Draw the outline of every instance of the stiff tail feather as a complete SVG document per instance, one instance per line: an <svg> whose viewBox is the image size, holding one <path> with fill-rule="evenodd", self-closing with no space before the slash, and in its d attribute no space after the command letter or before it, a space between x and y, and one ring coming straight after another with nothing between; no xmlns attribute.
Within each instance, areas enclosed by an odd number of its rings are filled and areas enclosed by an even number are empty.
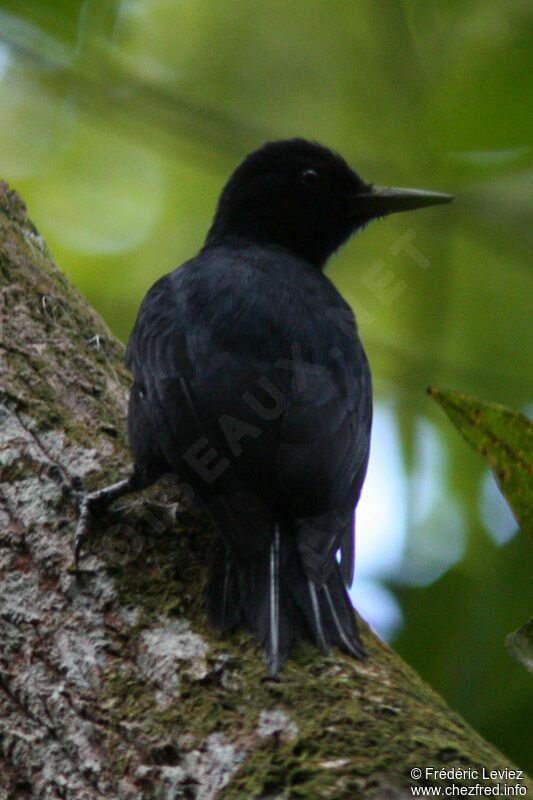
<svg viewBox="0 0 533 800"><path fill-rule="evenodd" d="M323 606L325 615L328 620L327 627L331 643L339 647L340 649L358 659L364 659L367 655L360 638L356 617L345 587L341 572L336 562L330 577L323 585L321 591L323 595Z"/></svg>
<svg viewBox="0 0 533 800"><path fill-rule="evenodd" d="M303 570L300 564L301 580L291 580L289 586L292 597L305 621L306 626L315 639L318 648L327 654L333 645L356 658L361 659L365 658L366 654L359 635L355 613L348 596L339 565L335 561L327 579L321 583L303 575Z"/></svg>
<svg viewBox="0 0 533 800"><path fill-rule="evenodd" d="M235 556L221 537L217 537L215 552L212 557L210 575L207 592L207 613L212 626L223 633L227 633L243 623L239 583L239 571L236 564Z"/></svg>
<svg viewBox="0 0 533 800"><path fill-rule="evenodd" d="M360 660L366 656L358 631L355 615L345 588L339 566L335 563L326 581L320 584L305 574L294 541L276 526L267 550L253 562L243 562L224 544L224 551L215 560L208 589L208 613L212 624L221 631L227 631L241 624L252 633L262 646L269 675L275 676L288 656L292 645L306 629L322 652L329 653L332 644Z"/></svg>
<svg viewBox="0 0 533 800"><path fill-rule="evenodd" d="M266 652L268 671L271 676L277 674L280 666L280 605L281 597L280 574L280 551L281 547L279 526L276 524L272 542L270 546L268 580L268 638L266 644Z"/></svg>

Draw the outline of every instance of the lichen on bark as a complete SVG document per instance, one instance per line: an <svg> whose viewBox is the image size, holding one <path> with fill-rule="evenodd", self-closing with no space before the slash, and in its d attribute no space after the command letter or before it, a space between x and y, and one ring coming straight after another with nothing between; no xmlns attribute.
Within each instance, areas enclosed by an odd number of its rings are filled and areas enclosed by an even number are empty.
<svg viewBox="0 0 533 800"><path fill-rule="evenodd" d="M206 625L203 596L213 531L202 513L181 498L172 479L118 503L97 522L90 553L84 556L78 573L73 568L72 548L77 512L59 485L78 476L95 486L124 477L130 467L125 434L125 408L130 379L122 363L123 347L59 270L17 195L0 183L0 799L23 797L140 800L144 798L306 798L411 797L412 768L463 766L504 770L512 765L465 724L398 656L363 625L369 659L361 664L337 652L324 657L310 644L300 644L276 681L267 678L257 645L241 631L222 641Z"/></svg>

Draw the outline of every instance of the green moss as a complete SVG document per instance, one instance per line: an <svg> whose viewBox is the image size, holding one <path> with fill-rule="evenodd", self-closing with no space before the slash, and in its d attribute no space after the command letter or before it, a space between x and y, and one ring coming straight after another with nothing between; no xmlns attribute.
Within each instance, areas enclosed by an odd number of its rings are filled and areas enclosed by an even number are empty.
<svg viewBox="0 0 533 800"><path fill-rule="evenodd" d="M362 666L335 651L330 657L319 654L311 643L303 642L295 650L277 680L268 679L258 645L242 631L222 640L212 633L206 621L203 599L211 537L203 516L192 510L181 511L175 526L155 533L142 517L142 505L121 515L142 539L142 548L128 564L118 563L111 567L121 603L142 609L138 626L129 632L125 647L135 651L137 637L160 616L186 616L193 628L209 642L208 674L202 682L182 674L175 700L162 708L155 703L153 687L137 677L118 675L107 678L107 694L115 699L111 714L138 722L143 727L142 740L154 743L187 732L190 746L200 746L210 733L221 732L248 752L247 758L221 795L228 800L287 792L291 798L354 798L378 795L386 781L408 786L410 765L449 763L494 763L494 751L469 732L460 718L447 710L443 701L383 644L366 636L371 658ZM256 736L260 711L283 708L299 729L296 738L287 741L276 734L263 741ZM166 495L156 488L158 499ZM224 652L226 661L218 662Z"/></svg>
<svg viewBox="0 0 533 800"><path fill-rule="evenodd" d="M155 700L156 687L132 670L110 671L104 676L107 718L111 723L109 736L119 736L124 719L138 727L137 744L143 763L150 763L149 752L160 752L165 742L177 743L177 736L187 735L187 748L201 747L208 735L219 731L248 753L244 762L220 796L227 800L260 797L286 792L290 798L350 800L383 795L385 785L410 786L410 769L421 765L494 765L497 757L493 749L473 733L417 675L380 642L365 632L370 659L362 665L339 653L324 657L311 643L300 643L276 680L268 679L258 645L242 631L222 640L210 630L206 620L203 597L212 535L203 516L191 508L179 512L176 525L154 532L143 515L144 504L138 502L122 512L121 518L141 539L141 548L129 562L110 565L121 604L141 609L138 623L123 640L124 654L136 652L139 635L160 616L186 616L194 630L209 642L208 673L202 681L182 673L175 698L163 708ZM256 733L261 710L283 708L298 729L292 740L277 734L261 740ZM116 772L121 775L127 767L117 743ZM176 500L157 487L153 491L158 500Z"/></svg>
<svg viewBox="0 0 533 800"><path fill-rule="evenodd" d="M0 467L0 481L4 483L13 483L28 478L28 476L33 475L41 468L41 464L28 455L23 455L11 464Z"/></svg>

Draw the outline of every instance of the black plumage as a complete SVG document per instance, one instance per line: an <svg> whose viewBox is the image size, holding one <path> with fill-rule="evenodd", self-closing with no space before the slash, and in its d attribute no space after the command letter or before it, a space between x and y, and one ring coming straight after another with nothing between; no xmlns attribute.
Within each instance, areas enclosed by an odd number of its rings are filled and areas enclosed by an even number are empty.
<svg viewBox="0 0 533 800"><path fill-rule="evenodd" d="M382 190L364 182L341 157L316 144L297 139L270 143L248 156L232 175L222 193L206 243L197 256L158 281L144 299L127 348L126 362L134 377L129 409L129 435L137 482L146 483L171 470L191 486L212 517L223 544L223 557L212 567L208 595L209 619L223 632L242 623L262 644L270 673L275 675L297 637L307 632L324 652L333 644L359 658L365 654L345 586L352 581L354 553L354 516L368 461L372 412L371 375L352 311L322 270L329 256L359 227L382 214L448 200L446 195L405 190Z"/></svg>

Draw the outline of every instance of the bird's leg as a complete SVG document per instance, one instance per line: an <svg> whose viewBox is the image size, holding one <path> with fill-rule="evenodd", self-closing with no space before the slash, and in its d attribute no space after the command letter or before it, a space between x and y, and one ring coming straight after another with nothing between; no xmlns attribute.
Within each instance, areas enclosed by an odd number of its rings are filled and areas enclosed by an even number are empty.
<svg viewBox="0 0 533 800"><path fill-rule="evenodd" d="M150 485L154 481L135 470L130 476L113 484L91 492L76 492L78 498L79 518L75 536L74 554L76 569L78 568L79 557L82 549L88 538L90 536L94 514L104 509L112 502L122 496L131 492L137 491Z"/></svg>

